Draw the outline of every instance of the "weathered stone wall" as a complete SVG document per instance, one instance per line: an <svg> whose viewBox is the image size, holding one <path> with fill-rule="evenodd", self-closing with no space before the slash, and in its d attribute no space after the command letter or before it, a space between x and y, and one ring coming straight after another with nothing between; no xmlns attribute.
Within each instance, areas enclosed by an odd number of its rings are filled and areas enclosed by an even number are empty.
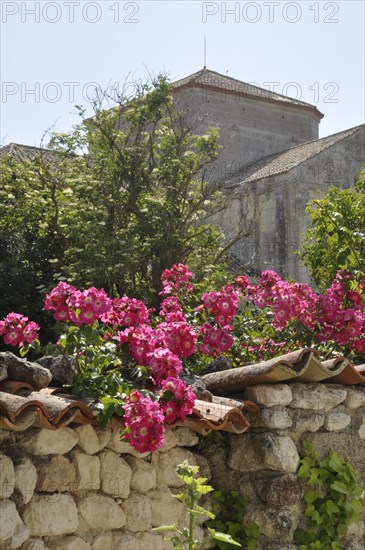
<svg viewBox="0 0 365 550"><path fill-rule="evenodd" d="M182 483L175 473L175 466L187 458L191 463L200 465L202 475L208 477L215 488L228 491L234 489L249 497L250 503L244 521L257 521L262 531L257 550L295 550L292 540L293 532L303 519L303 487L296 477L304 439L312 439L321 455L335 449L342 455L347 455L358 473L360 485L365 486L365 388L346 387L333 384L303 384L254 386L246 390L244 397L260 403L261 411L252 421L252 428L243 435L223 435L224 446L208 438L202 438L183 427L167 433L165 446L158 452L148 455L141 455L119 440L119 432L87 426L77 426L54 431L33 428L24 433L0 431L0 549L19 548L26 550L64 549L73 550L161 550L170 546L159 535L151 531L152 527L176 522L183 516L182 504L173 497ZM365 514L360 524L351 529L345 546L346 550L362 550L365 546ZM198 535L203 538L203 529L199 528Z"/></svg>
<svg viewBox="0 0 365 550"><path fill-rule="evenodd" d="M210 127L218 127L220 134L220 142L223 148L216 163L214 173L219 178L227 178L248 164L266 156L318 138L319 118L310 110L299 109L289 103L286 105L282 103L265 101L258 99L249 99L227 93L223 90L219 92L204 88L200 89L188 88L180 91L175 97L177 109L187 112L188 123L193 133L202 134Z"/></svg>
<svg viewBox="0 0 365 550"><path fill-rule="evenodd" d="M301 246L303 234L311 222L305 211L309 201L322 197L331 186L346 188L352 187L364 163L365 125L357 132L285 173L274 175L252 183L242 185L230 202L228 207L215 222L223 227L227 234L234 231L240 220L246 220L247 236L243 237L234 247L233 252L246 268L258 273L262 270L273 269L282 276L305 282L309 280L309 275L303 264L295 253Z"/></svg>

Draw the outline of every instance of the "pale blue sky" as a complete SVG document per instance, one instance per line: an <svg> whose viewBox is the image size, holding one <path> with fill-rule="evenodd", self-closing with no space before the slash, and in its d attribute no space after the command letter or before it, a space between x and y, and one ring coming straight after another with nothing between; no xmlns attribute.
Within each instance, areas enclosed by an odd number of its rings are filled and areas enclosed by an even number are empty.
<svg viewBox="0 0 365 550"><path fill-rule="evenodd" d="M228 2L191 0L101 1L1 1L1 78L2 82L0 144L14 142L38 145L45 130L54 124L57 131L67 131L77 120L72 106L77 103L87 105L88 85L94 82L105 88L108 84L141 78L149 73L167 72L173 80L198 71L204 65L203 48L205 35L207 42L207 68L264 87L274 87L275 91L315 104L325 116L320 125L320 138L364 122L364 1L259 1Z"/></svg>

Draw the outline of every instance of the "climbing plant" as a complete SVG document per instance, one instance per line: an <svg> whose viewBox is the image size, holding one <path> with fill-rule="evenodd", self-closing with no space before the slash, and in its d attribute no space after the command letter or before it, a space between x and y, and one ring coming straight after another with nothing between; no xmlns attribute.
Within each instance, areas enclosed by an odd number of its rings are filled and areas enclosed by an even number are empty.
<svg viewBox="0 0 365 550"><path fill-rule="evenodd" d="M305 515L307 519L306 529L297 529L294 535L294 541L299 543L299 550L340 550L344 548L339 541L345 536L351 523L358 524L363 503L362 494L363 490L357 483L356 474L346 458L342 458L334 451L330 452L326 457L321 460L312 443L305 440L304 445L305 453L298 472L299 477L307 480L304 496L306 504Z"/></svg>

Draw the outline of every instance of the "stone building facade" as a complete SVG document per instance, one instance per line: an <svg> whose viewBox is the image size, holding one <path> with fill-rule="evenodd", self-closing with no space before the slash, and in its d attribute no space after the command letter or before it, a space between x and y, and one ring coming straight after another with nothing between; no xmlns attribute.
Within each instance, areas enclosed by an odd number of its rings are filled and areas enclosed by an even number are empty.
<svg viewBox="0 0 365 550"><path fill-rule="evenodd" d="M275 269L280 275L303 281L308 280L308 273L295 253L300 246L302 235L309 223L305 210L309 201L322 196L331 185L344 188L352 186L365 161L365 124L318 140L320 119L324 116L313 105L253 86L207 69L195 73L174 83L176 107L186 111L191 132L203 134L211 125L219 128L222 151L210 173L213 181L223 180L229 200L227 210L213 222L223 226L228 237L233 237L238 226L244 221L246 235L236 245L232 252L232 257L241 270L256 274L265 269Z"/></svg>

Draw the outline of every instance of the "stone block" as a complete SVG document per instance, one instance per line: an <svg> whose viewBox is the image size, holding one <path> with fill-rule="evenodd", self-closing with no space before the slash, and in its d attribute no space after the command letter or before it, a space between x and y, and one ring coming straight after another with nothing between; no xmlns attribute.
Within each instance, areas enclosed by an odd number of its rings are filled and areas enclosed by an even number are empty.
<svg viewBox="0 0 365 550"><path fill-rule="evenodd" d="M104 534L97 536L93 541L91 545L91 549L94 550L115 550L114 541L113 536L110 534Z"/></svg>
<svg viewBox="0 0 365 550"><path fill-rule="evenodd" d="M101 428L95 425L94 430L99 440L99 451L100 451L106 447L106 446L109 442L111 438L111 429L107 428Z"/></svg>
<svg viewBox="0 0 365 550"><path fill-rule="evenodd" d="M322 411L314 411L302 409L300 410L292 410L292 427L295 431L300 433L308 431L313 433L317 431L323 424L325 419L325 413Z"/></svg>
<svg viewBox="0 0 365 550"><path fill-rule="evenodd" d="M27 504L31 499L34 493L35 488L37 480L37 471L35 467L29 458L22 458L15 466L14 470L15 474L15 490L20 494L21 500L23 504Z"/></svg>
<svg viewBox="0 0 365 550"><path fill-rule="evenodd" d="M258 404L267 407L278 406L286 406L290 404L292 400L292 395L291 386L284 384L263 384L245 388L244 399L253 401Z"/></svg>
<svg viewBox="0 0 365 550"><path fill-rule="evenodd" d="M29 539L22 545L21 550L50 550L41 539L38 539L32 538L30 539Z"/></svg>
<svg viewBox="0 0 365 550"><path fill-rule="evenodd" d="M324 428L329 431L338 431L342 430L348 426L351 422L351 416L345 413L339 412L333 412L328 414L324 422Z"/></svg>
<svg viewBox="0 0 365 550"><path fill-rule="evenodd" d="M243 472L257 471L266 469L279 471L296 472L300 459L295 444L289 436L282 436L267 432L256 434L246 434L238 436L232 436L231 441L231 451L228 460L228 464L230 468Z"/></svg>
<svg viewBox="0 0 365 550"><path fill-rule="evenodd" d="M363 417L363 422L361 426L359 427L358 432L359 437L361 440L365 440L365 417Z"/></svg>
<svg viewBox="0 0 365 550"><path fill-rule="evenodd" d="M151 519L153 528L165 524L173 524L178 522L183 512L183 505L173 495L169 489L165 487L161 487L148 493L147 495L151 500Z"/></svg>
<svg viewBox="0 0 365 550"><path fill-rule="evenodd" d="M137 532L148 531L151 527L151 502L149 498L144 495L136 493L131 493L128 498L123 502L122 507L126 515L127 519L126 530L133 532Z"/></svg>
<svg viewBox="0 0 365 550"><path fill-rule="evenodd" d="M130 467L126 461L115 453L111 451L103 451L100 456L100 475L102 491L107 494L124 498L128 498L130 491L130 483L132 471Z"/></svg>
<svg viewBox="0 0 365 550"><path fill-rule="evenodd" d="M60 492L69 491L74 488L76 480L76 475L75 466L65 457L61 455L52 457L50 461L38 465L37 470L37 477L36 490L39 492Z"/></svg>
<svg viewBox="0 0 365 550"><path fill-rule="evenodd" d="M57 540L49 544L51 550L90 550L90 544L81 538L76 536L68 536Z"/></svg>
<svg viewBox="0 0 365 550"><path fill-rule="evenodd" d="M79 500L78 507L80 514L87 522L91 530L99 532L122 528L126 522L126 517L124 512L121 508L112 498L96 493L91 492Z"/></svg>
<svg viewBox="0 0 365 550"><path fill-rule="evenodd" d="M313 434L310 438L321 458L322 458L332 451L336 451L341 457L350 456L350 464L359 472L364 472L365 442L356 435L349 434L342 432L318 432Z"/></svg>
<svg viewBox="0 0 365 550"><path fill-rule="evenodd" d="M267 506L249 506L245 515L244 522L246 524L254 520L260 527L260 533L265 536L274 541L276 540L281 543L292 542L293 533L297 527L299 520L300 510L299 506L285 509Z"/></svg>
<svg viewBox="0 0 365 550"><path fill-rule="evenodd" d="M78 436L76 432L70 428L66 427L55 431L44 429L29 429L19 440L19 444L21 448L29 454L42 456L52 454L62 455L67 453L78 443Z"/></svg>
<svg viewBox="0 0 365 550"><path fill-rule="evenodd" d="M254 418L251 423L252 427L263 427L271 429L286 429L292 426L292 421L287 410L285 409L262 408L259 412Z"/></svg>
<svg viewBox="0 0 365 550"><path fill-rule="evenodd" d="M284 475L256 480L257 493L264 502L272 506L283 506L300 503L303 496L303 488L301 483L295 474L286 474Z"/></svg>
<svg viewBox="0 0 365 550"><path fill-rule="evenodd" d="M138 458L144 458L151 453L140 453L134 449L129 444L126 440L121 440L121 430L111 430L111 437L106 447L116 453L121 454L128 454L134 456Z"/></svg>
<svg viewBox="0 0 365 550"><path fill-rule="evenodd" d="M7 548L11 549L19 548L29 537L29 531L19 515L15 505L11 500L2 500L0 503L0 548Z"/></svg>
<svg viewBox="0 0 365 550"><path fill-rule="evenodd" d="M29 529L31 535L43 537L71 534L77 530L78 526L78 517L76 505L73 499L70 495L61 494L49 495L41 495L35 494L27 506L24 512L23 517L24 522Z"/></svg>
<svg viewBox="0 0 365 550"><path fill-rule="evenodd" d="M0 456L0 499L5 499L9 498L12 494L14 490L15 482L15 475L13 463L11 459L7 456L1 453Z"/></svg>
<svg viewBox="0 0 365 550"><path fill-rule="evenodd" d="M329 410L344 402L347 396L346 390L336 387L331 387L328 385L312 383L293 383L291 386L293 396L293 400L290 404L291 407L301 409L310 409L314 411L321 410Z"/></svg>
<svg viewBox="0 0 365 550"><path fill-rule="evenodd" d="M130 456L126 456L125 459L131 469L131 480L130 485L131 489L140 493L145 493L152 489L156 488L156 482L157 476L156 471L154 465L146 462L142 459L137 458Z"/></svg>
<svg viewBox="0 0 365 550"><path fill-rule="evenodd" d="M76 432L79 438L78 445L85 453L90 454L94 454L100 450L100 444L99 439L94 429L91 425L87 424L88 425L82 425L75 428L75 432Z"/></svg>
<svg viewBox="0 0 365 550"><path fill-rule="evenodd" d="M152 463L155 464L157 473L158 485L159 486L165 485L173 487L181 487L184 483L176 473L176 467L185 460L187 459L191 465L196 465L197 463L195 456L190 452L182 448L177 447L165 452L153 455L152 459Z"/></svg>
<svg viewBox="0 0 365 550"><path fill-rule="evenodd" d="M356 389L348 388L347 391L347 397L344 404L349 408L352 409L360 408L365 406L365 390L363 389Z"/></svg>
<svg viewBox="0 0 365 550"><path fill-rule="evenodd" d="M197 445L199 442L199 438L196 432L184 427L178 427L173 429L173 432L175 436L176 445L183 447L189 447Z"/></svg>
<svg viewBox="0 0 365 550"><path fill-rule="evenodd" d="M114 536L114 549L133 550L163 550L164 546L164 542L162 536L156 534L146 533L138 533L135 536L127 533L123 534Z"/></svg>
<svg viewBox="0 0 365 550"><path fill-rule="evenodd" d="M92 456L76 451L72 453L74 467L76 472L76 482L75 489L78 490L85 490L84 489L96 491L100 488L100 460L98 456Z"/></svg>

